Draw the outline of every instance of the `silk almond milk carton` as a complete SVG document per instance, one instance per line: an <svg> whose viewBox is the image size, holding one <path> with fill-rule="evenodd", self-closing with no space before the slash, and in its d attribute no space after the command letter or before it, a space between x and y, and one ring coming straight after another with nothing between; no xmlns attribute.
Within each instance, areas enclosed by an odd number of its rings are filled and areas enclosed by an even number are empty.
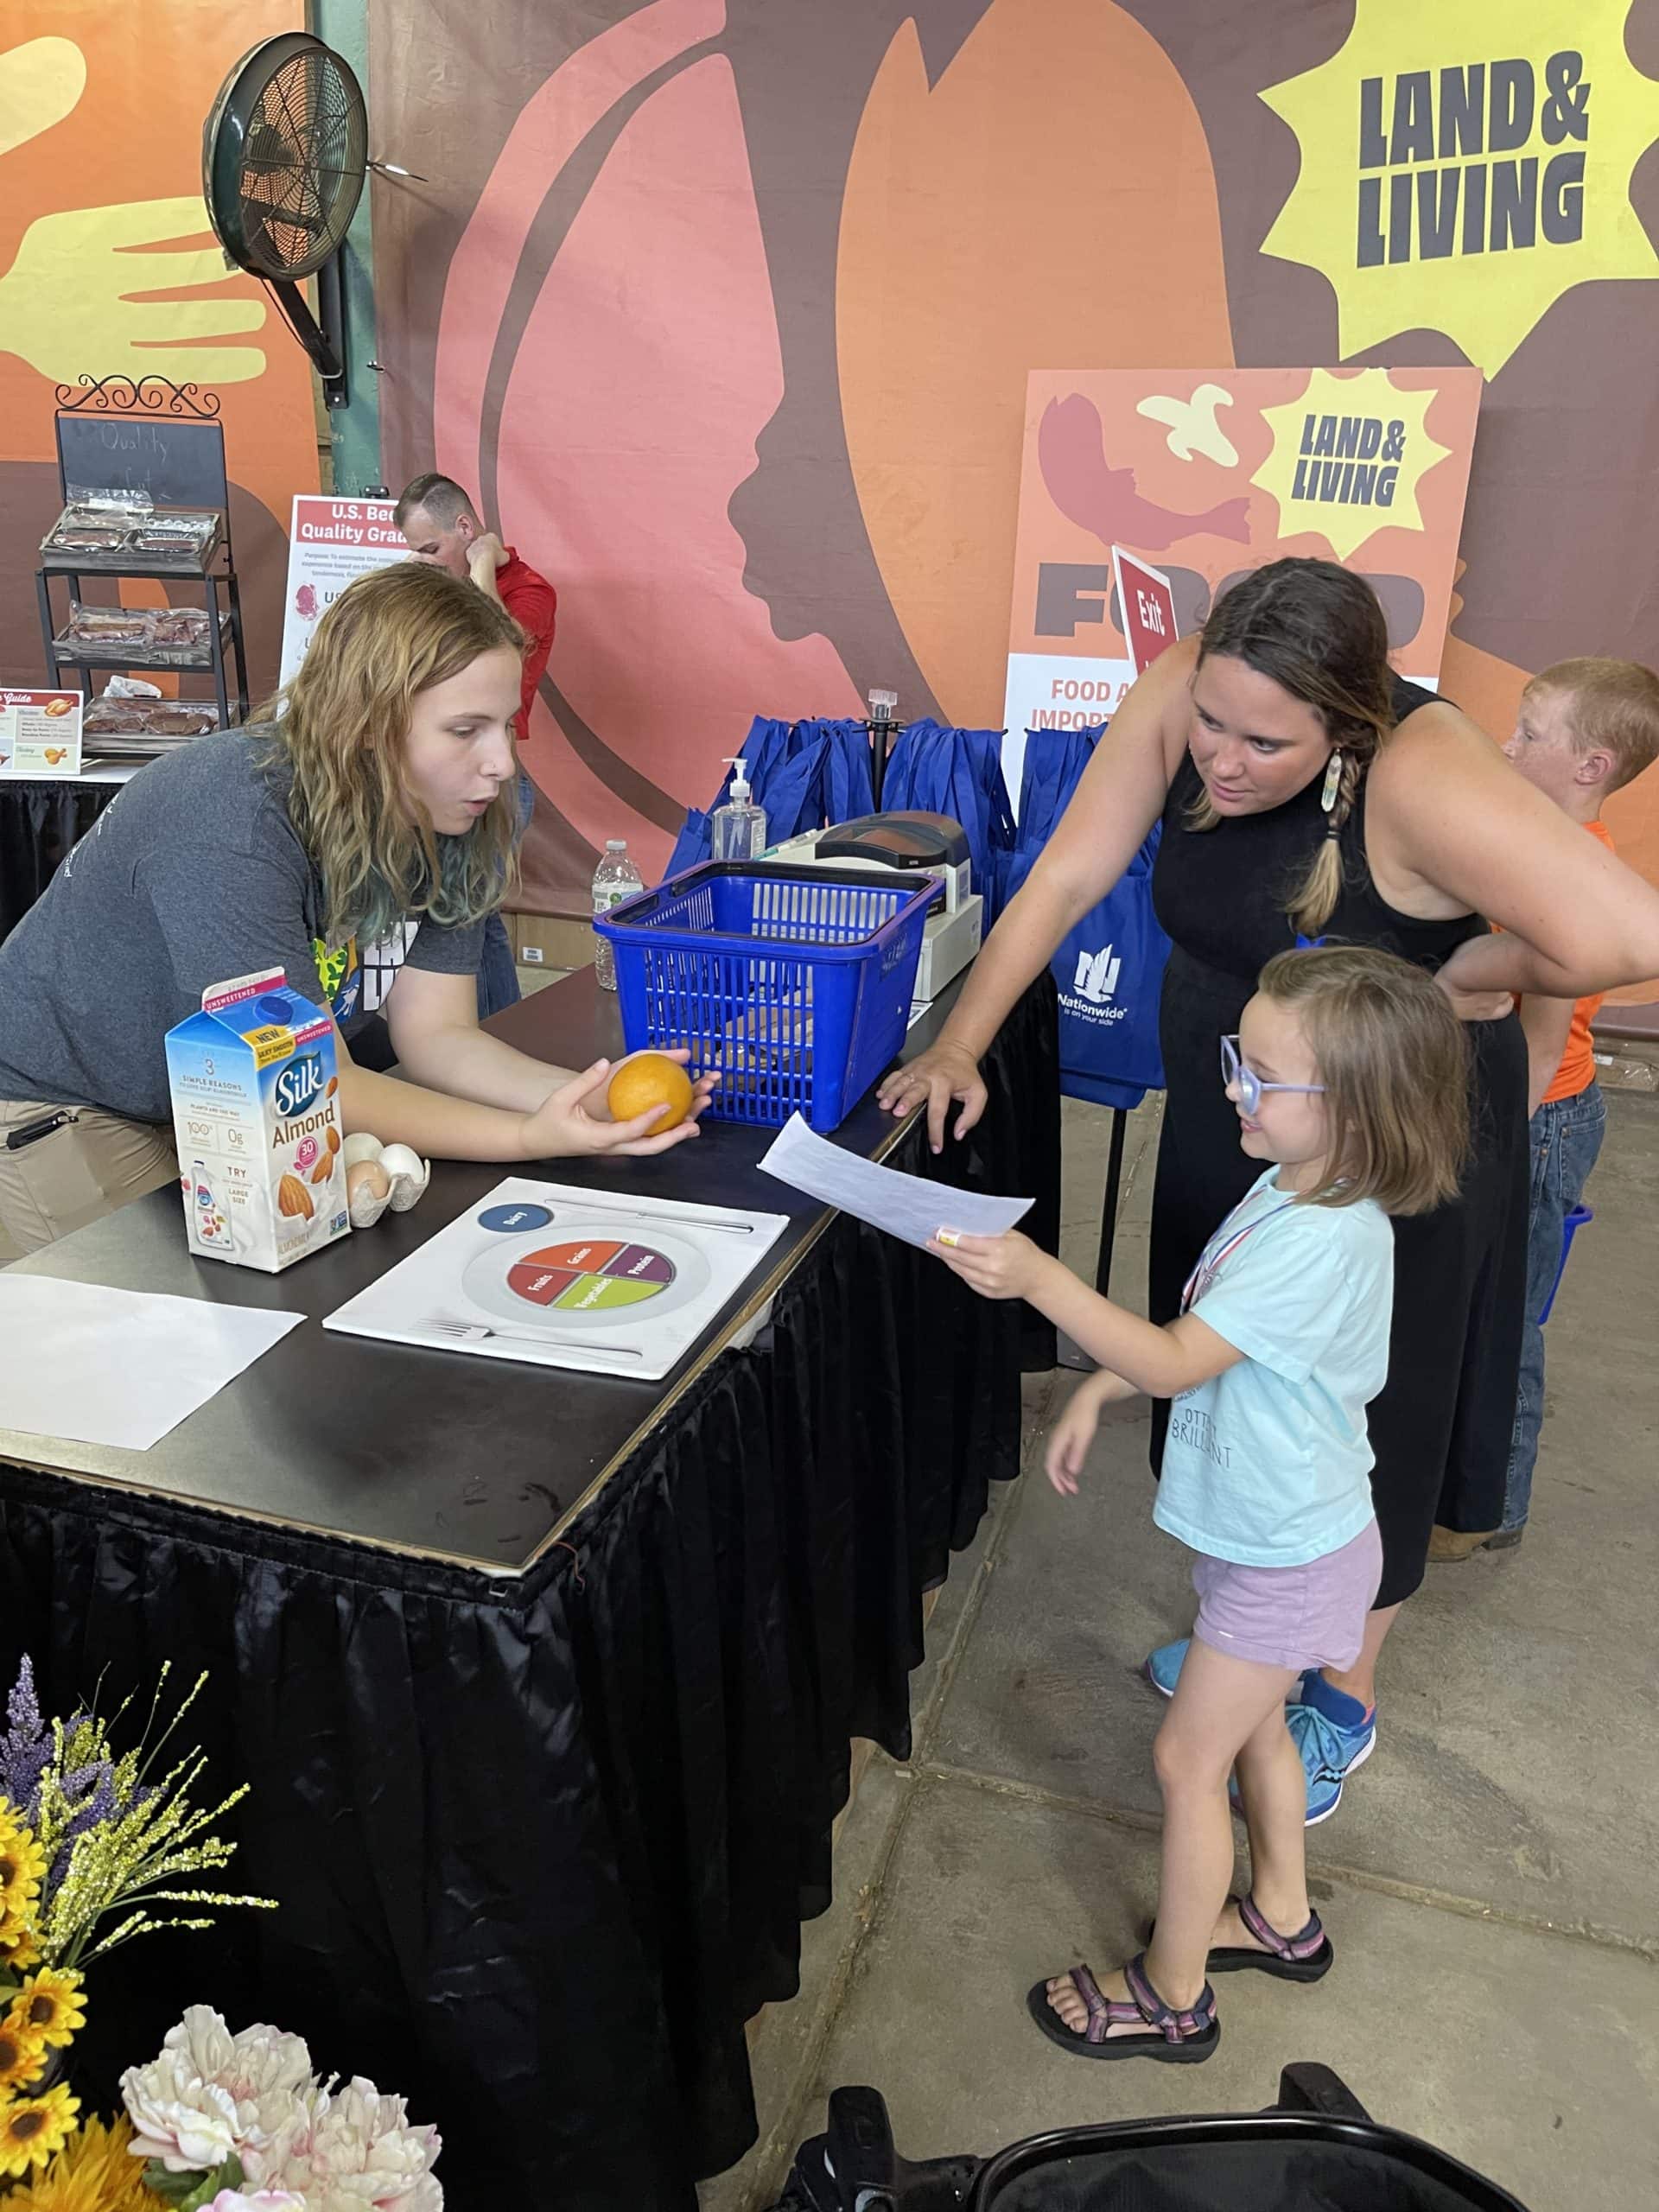
<svg viewBox="0 0 1659 2212"><path fill-rule="evenodd" d="M168 1032L164 1044L191 1251L275 1273L349 1233L334 1033L328 1014L290 988L279 968L212 986L203 994L201 1009Z"/></svg>

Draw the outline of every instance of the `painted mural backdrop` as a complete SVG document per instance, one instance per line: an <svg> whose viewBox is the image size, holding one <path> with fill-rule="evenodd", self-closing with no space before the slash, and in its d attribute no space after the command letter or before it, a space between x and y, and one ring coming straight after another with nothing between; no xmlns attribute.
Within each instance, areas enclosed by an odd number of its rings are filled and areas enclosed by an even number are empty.
<svg viewBox="0 0 1659 2212"><path fill-rule="evenodd" d="M686 803L703 803L752 713L849 713L871 683L895 684L904 711L984 726L1001 721L1027 374L1055 362L1101 369L1473 365L1486 377L1441 682L1445 692L1503 734L1527 673L1568 652L1659 653L1649 485L1659 454L1659 0L1261 0L1224 10L1205 0L597 0L576 9L498 0L485 17L461 0L369 0L375 137L420 151L428 184L375 188L388 479L436 464L474 486L510 541L560 585L560 632L527 752L541 791L529 888L534 904L576 908L597 839L626 832L659 862ZM1615 806L1624 848L1659 875L1659 800L1643 793Z"/></svg>
<svg viewBox="0 0 1659 2212"><path fill-rule="evenodd" d="M53 424L55 387L81 377L161 375L219 394L232 493L232 520L255 686L275 681L286 551L283 522L294 494L317 486L318 458L309 365L252 279L227 274L200 193L201 127L225 74L257 40L302 24L300 0L147 0L144 6L111 7L105 0L8 0L0 13L0 683L40 682L42 663L33 580L36 546L60 508ZM127 604L162 604L160 585L130 583Z"/></svg>

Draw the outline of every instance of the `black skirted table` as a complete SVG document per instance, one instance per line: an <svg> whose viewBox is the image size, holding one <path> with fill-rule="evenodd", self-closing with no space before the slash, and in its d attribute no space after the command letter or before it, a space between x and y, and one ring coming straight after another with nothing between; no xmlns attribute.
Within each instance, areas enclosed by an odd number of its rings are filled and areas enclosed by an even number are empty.
<svg viewBox="0 0 1659 2212"><path fill-rule="evenodd" d="M45 890L60 861L88 830L133 771L125 768L114 771L92 771L74 779L34 779L10 776L0 778L0 943Z"/></svg>
<svg viewBox="0 0 1659 2212"><path fill-rule="evenodd" d="M753 1172L772 1134L718 1123L658 1161L546 1164L557 1180L790 1213L791 1224L706 1339L659 1384L564 1373L325 1334L320 1319L478 1199L506 1171L440 1163L422 1205L272 1279L188 1257L175 1193L158 1192L18 1267L128 1287L305 1312L306 1323L146 1454L0 1433L0 1662L34 1653L44 1701L145 1689L167 1659L180 1686L211 1670L189 1724L224 1787L248 1779L230 1885L279 1898L281 1912L227 1914L214 1933L148 1937L99 1964L75 2063L95 2100L194 2001L305 2034L317 2067L370 2075L445 2137L439 2172L452 2207L690 2212L696 2181L734 2162L755 2133L743 2024L798 1988L799 1924L829 1903L830 1823L846 1799L853 1737L908 1755L908 1675L921 1656L922 1604L1019 1460L1021 1371L1053 1363L1052 1334L1025 1307L979 1301L933 1260ZM934 1160L917 1122L901 1130L867 1100L836 1141L941 1180L1036 1197L1032 1231L1052 1246L1058 1231L1059 1132L1053 990L1046 976L1016 1007L984 1063L990 1102L979 1128ZM583 972L514 1007L492 1026L546 1059L579 1065L616 1045L615 1006ZM936 1030L944 1001L909 1034L912 1052Z"/></svg>

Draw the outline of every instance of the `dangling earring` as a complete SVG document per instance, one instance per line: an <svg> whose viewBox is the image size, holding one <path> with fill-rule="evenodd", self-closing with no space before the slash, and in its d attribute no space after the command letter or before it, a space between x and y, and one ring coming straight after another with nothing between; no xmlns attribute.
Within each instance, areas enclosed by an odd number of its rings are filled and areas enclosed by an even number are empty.
<svg viewBox="0 0 1659 2212"><path fill-rule="evenodd" d="M1336 749L1331 753L1324 780L1320 802L1322 810L1328 816L1333 811L1340 785L1344 763L1344 758L1340 749Z"/></svg>

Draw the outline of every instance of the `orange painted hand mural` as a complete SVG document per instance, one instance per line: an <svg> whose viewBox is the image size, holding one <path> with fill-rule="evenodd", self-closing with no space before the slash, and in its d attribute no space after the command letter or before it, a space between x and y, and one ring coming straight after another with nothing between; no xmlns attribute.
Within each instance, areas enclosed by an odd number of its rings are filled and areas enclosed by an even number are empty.
<svg viewBox="0 0 1659 2212"><path fill-rule="evenodd" d="M204 291L230 282L219 249L188 244L208 234L200 197L189 195L52 213L40 216L26 231L10 268L0 279L0 349L13 353L52 382L70 383L93 360L103 372L225 384L257 378L266 367L264 353L254 347L214 346L208 342L261 329L268 310L259 299L225 295L190 301L149 296L185 289ZM42 37L0 54L0 155L27 143L71 114L85 89L87 67L79 48L70 40Z"/></svg>

